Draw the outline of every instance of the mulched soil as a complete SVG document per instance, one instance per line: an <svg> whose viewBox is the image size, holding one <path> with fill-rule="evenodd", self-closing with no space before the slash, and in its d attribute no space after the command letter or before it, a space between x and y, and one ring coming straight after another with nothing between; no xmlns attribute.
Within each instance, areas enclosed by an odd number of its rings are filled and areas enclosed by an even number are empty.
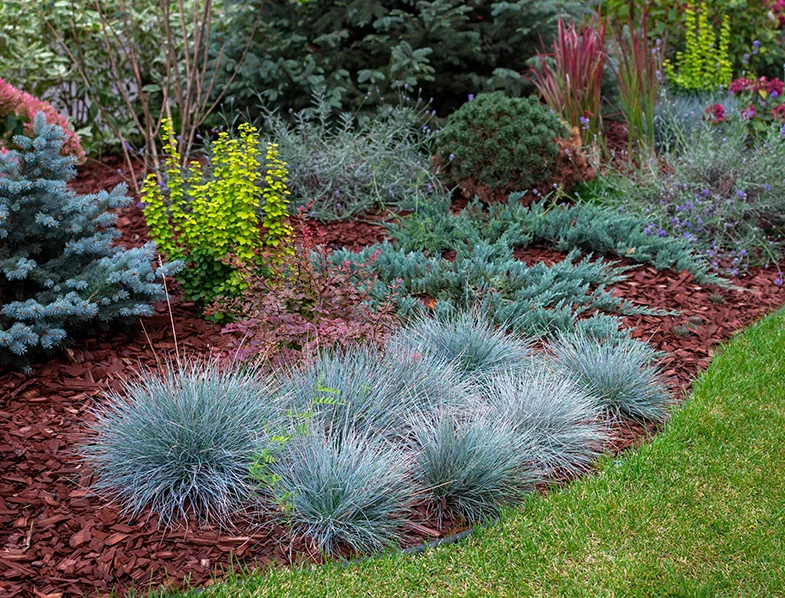
<svg viewBox="0 0 785 598"><path fill-rule="evenodd" d="M251 535L194 526L165 533L157 529L156 519L132 523L119 514L118 507L89 494L90 477L74 454L91 419L90 411L106 388L120 389L122 380L134 375L141 366L155 367L157 359L174 356L175 338L180 352L201 355L223 350L227 344L218 327L200 319L194 306L173 296L171 319L166 302L157 306L157 313L131 332L107 334L76 343L57 358L34 367L31 375L0 370L0 596L80 596L152 585L177 586L187 579L194 585L209 583L217 568L223 570L233 557L245 563L289 563L296 560L319 561L303 542L287 540L282 530L271 525ZM678 309L679 316L635 316L626 318L626 324L634 328L634 336L648 340L668 355L663 359L669 384L681 398L696 374L707 366L716 345L761 316L785 304L785 291L773 283L778 271L758 268L733 281L743 291L696 284L689 273L657 272L654 268L639 267L623 282L616 285L614 292L636 303L664 309ZM384 229L373 218L322 227L329 242L356 248L375 242L384 237ZM137 206L123 211L119 220L123 245L137 245L146 239L146 229ZM113 167L91 166L83 168L77 186L81 192L109 186L121 178ZM616 453L640 442L655 430L628 423L617 426L607 447ZM516 256L528 263L560 261L565 256L557 251L538 247L525 249ZM455 530L435 531L424 513L422 522L414 523L408 544Z"/></svg>

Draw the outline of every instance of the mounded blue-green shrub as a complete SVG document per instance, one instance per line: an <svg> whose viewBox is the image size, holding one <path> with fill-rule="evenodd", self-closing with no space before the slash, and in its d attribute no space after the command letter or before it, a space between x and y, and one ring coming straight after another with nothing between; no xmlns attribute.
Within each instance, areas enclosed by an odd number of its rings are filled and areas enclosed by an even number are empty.
<svg viewBox="0 0 785 598"><path fill-rule="evenodd" d="M62 346L69 336L153 313L150 303L165 297L160 275L172 272L172 267L157 268L155 244L150 243L140 248L124 249L113 244L120 235L114 225L117 216L110 210L130 205L123 186L93 195L79 195L68 189L67 182L76 175L74 158L59 155L65 139L62 129L48 124L40 113L34 120L34 138L16 136L13 143L20 149L0 155L0 363L26 364L35 356Z"/></svg>

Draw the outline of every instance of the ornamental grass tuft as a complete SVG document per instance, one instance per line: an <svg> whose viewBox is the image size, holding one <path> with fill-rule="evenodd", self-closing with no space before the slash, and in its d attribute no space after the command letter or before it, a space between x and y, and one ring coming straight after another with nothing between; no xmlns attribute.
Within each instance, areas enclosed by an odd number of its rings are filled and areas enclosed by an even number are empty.
<svg viewBox="0 0 785 598"><path fill-rule="evenodd" d="M535 444L533 435L528 433L520 434L503 422L484 418L461 417L444 411L426 415L422 414L411 422L412 443L415 456L414 478L423 491L428 508L437 515L440 524L444 517L459 517L472 524L495 515L500 506L522 499L541 477L533 462L531 452Z"/></svg>
<svg viewBox="0 0 785 598"><path fill-rule="evenodd" d="M557 367L569 378L586 390L600 407L614 416L624 415L636 419L659 422L665 421L673 403L663 382L661 371L656 364L658 353L646 343L632 339L621 339L605 342L579 335L564 336L551 346L555 355Z"/></svg>
<svg viewBox="0 0 785 598"><path fill-rule="evenodd" d="M284 452L268 465L275 484L270 489L278 506L281 517L289 523L294 534L308 537L320 551L333 555L343 544L358 552L378 551L392 544L397 537L405 518L407 505L412 495L407 456L382 441L351 431L345 434L329 435L318 429L292 440Z"/></svg>
<svg viewBox="0 0 785 598"><path fill-rule="evenodd" d="M507 334L478 312L462 312L439 318L421 318L401 330L390 339L388 346L407 350L413 353L427 355L441 362L450 363L460 372L466 376L487 375L509 368L524 369L530 364L531 358L528 343L515 335Z"/></svg>
<svg viewBox="0 0 785 598"><path fill-rule="evenodd" d="M564 474L571 477L587 470L595 458L599 455L605 435L605 424L594 401L581 387L557 373L546 370L543 363L543 369L524 375L508 372L493 376L482 389L484 396L479 406L479 413L493 421L504 422L520 434L533 437L532 457L547 476Z"/></svg>
<svg viewBox="0 0 785 598"><path fill-rule="evenodd" d="M170 364L160 373L149 371L139 378L126 382L122 392L111 391L95 411L94 438L82 449L83 457L96 474L95 490L119 501L132 518L150 511L158 514L160 524L166 527L193 514L201 522L225 522L251 498L253 489L249 476L249 468L266 425L279 418L284 411L270 382L251 370L233 371L214 363L189 362Z"/></svg>

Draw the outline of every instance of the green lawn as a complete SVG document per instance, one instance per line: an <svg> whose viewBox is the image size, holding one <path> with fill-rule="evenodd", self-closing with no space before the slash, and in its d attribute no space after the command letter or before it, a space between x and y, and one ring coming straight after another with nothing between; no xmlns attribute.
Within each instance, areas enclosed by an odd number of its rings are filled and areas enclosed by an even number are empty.
<svg viewBox="0 0 785 598"><path fill-rule="evenodd" d="M236 580L210 588L203 596L225 597L482 596L785 596L785 324L782 313L765 320L731 342L696 385L694 396L678 411L664 433L626 458L606 462L599 473L544 496L533 496L523 506L506 512L500 523L459 544L436 549L418 556L388 555L345 567L336 564L305 570L274 569L263 575Z"/></svg>

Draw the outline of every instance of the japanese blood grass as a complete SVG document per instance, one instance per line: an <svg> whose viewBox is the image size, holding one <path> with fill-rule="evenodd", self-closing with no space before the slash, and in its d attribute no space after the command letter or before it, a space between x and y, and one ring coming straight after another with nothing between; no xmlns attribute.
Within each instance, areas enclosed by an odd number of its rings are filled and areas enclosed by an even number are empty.
<svg viewBox="0 0 785 598"><path fill-rule="evenodd" d="M502 505L515 502L523 498L542 477L534 465L531 451L535 443L532 433L515 430L501 421L440 411L429 414L420 414L410 422L415 465L414 480L423 488L428 506L437 516L440 522L444 516L459 517L473 524L494 515Z"/></svg>
<svg viewBox="0 0 785 598"><path fill-rule="evenodd" d="M420 318L402 329L388 341L388 347L396 347L417 354L424 354L442 362L452 363L456 370L467 376L491 374L498 371L512 368L523 369L531 363L530 344L521 338L511 334L507 334L478 312L453 313L441 318Z"/></svg>
<svg viewBox="0 0 785 598"><path fill-rule="evenodd" d="M581 335L566 335L551 345L558 369L588 393L600 407L613 416L624 415L638 419L661 422L667 418L672 404L672 400L662 379L661 371L657 365L658 353L646 343L629 338L603 341Z"/></svg>
<svg viewBox="0 0 785 598"><path fill-rule="evenodd" d="M357 552L378 551L394 543L398 536L413 494L408 456L404 453L379 439L350 431L333 435L317 429L308 434L295 438L283 453L268 465L276 483L269 490L279 505L281 518L290 525L294 534L308 537L320 551L332 555L343 543Z"/></svg>
<svg viewBox="0 0 785 598"><path fill-rule="evenodd" d="M571 477L587 470L595 458L599 456L606 433L606 425L594 400L576 384L557 373L548 370L542 362L542 368L528 373L506 372L490 377L481 388L482 398L476 406L476 412L482 417L511 426L517 433L532 437L531 458L543 471L544 475L565 474Z"/></svg>
<svg viewBox="0 0 785 598"><path fill-rule="evenodd" d="M126 381L121 392L110 391L95 411L96 420L92 427L93 437L82 449L83 457L96 476L94 490L117 500L132 518L149 511L158 514L160 524L168 526L192 513L202 522L227 522L232 514L246 505L254 492L249 477L249 467L265 425L281 416L283 410L275 398L274 383L251 370L235 371L211 362L190 361L166 364L160 372L146 371L140 377Z"/></svg>

